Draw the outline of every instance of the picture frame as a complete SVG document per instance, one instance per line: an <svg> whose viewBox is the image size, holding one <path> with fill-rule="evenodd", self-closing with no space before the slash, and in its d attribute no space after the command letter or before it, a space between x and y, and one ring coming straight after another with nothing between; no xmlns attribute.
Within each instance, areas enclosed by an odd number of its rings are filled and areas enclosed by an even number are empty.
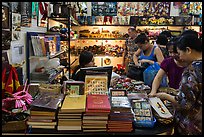
<svg viewBox="0 0 204 137"><path fill-rule="evenodd" d="M127 96L127 91L123 89L110 89L110 96Z"/></svg>
<svg viewBox="0 0 204 137"><path fill-rule="evenodd" d="M86 75L85 78L85 94L106 94L107 96L108 92L108 76L105 74L101 74L95 75L89 74L91 75Z"/></svg>
<svg viewBox="0 0 204 137"><path fill-rule="evenodd" d="M84 95L84 82L82 81L64 81L63 84L63 94L70 95Z"/></svg>

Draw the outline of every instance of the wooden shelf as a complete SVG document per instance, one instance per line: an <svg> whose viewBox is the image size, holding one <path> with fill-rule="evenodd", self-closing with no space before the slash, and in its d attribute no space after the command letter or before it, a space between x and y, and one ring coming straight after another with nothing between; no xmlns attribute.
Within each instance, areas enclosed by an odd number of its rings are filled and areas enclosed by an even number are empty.
<svg viewBox="0 0 204 137"><path fill-rule="evenodd" d="M141 27L150 26L161 27L159 26L163 27L162 26L166 27L170 26L175 27L180 27L184 26L182 27L187 26L195 26L200 27L203 25L138 25L135 27ZM82 26L124 26L124 27L126 26L129 27L134 25L112 25L98 24L87 25L89 24L85 25L79 25Z"/></svg>
<svg viewBox="0 0 204 137"><path fill-rule="evenodd" d="M50 55L49 59L50 58L51 59L67 51L61 51L59 52L54 55Z"/></svg>
<svg viewBox="0 0 204 137"><path fill-rule="evenodd" d="M127 40L124 38L80 38L77 40Z"/></svg>
<svg viewBox="0 0 204 137"><path fill-rule="evenodd" d="M50 17L47 19L52 19L52 20L60 22L66 24L68 24L68 18L64 17ZM70 16L70 20L72 24L73 25L80 26L80 25L77 20L74 19L73 16Z"/></svg>

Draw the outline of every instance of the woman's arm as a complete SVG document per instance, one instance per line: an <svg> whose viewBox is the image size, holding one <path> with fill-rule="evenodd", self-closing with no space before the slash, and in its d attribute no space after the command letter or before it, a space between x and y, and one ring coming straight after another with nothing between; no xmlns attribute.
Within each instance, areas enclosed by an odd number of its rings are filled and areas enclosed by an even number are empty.
<svg viewBox="0 0 204 137"><path fill-rule="evenodd" d="M150 97L155 95L159 87L163 77L165 75L165 71L164 70L160 68L153 81L152 86L152 87L151 91L148 96L150 96Z"/></svg>
<svg viewBox="0 0 204 137"><path fill-rule="evenodd" d="M179 105L175 98L175 96L165 93L157 93L153 96L155 96L161 99L162 100L167 100L171 102L174 106L178 106Z"/></svg>
<svg viewBox="0 0 204 137"><path fill-rule="evenodd" d="M141 52L141 49L138 49L133 56L133 60L135 64L135 65L139 65L138 62L138 56Z"/></svg>
<svg viewBox="0 0 204 137"><path fill-rule="evenodd" d="M155 53L157 61L157 62L160 66L161 62L165 59L164 58L163 54L160 48L158 47L155 48Z"/></svg>

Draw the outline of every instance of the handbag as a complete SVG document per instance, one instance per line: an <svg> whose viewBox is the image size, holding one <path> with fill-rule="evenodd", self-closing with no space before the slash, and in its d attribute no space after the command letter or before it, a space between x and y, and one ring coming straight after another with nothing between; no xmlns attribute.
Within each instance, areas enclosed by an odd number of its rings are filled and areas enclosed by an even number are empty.
<svg viewBox="0 0 204 137"><path fill-rule="evenodd" d="M138 81L143 81L143 73L146 68L147 67L141 66L137 66L133 64L129 64L128 67L127 77L132 78L130 79L134 79Z"/></svg>

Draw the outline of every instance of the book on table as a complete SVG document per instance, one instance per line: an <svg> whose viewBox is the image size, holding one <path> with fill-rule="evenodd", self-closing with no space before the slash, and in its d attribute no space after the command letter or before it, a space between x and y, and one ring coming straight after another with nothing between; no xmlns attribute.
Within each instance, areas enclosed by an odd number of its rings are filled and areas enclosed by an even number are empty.
<svg viewBox="0 0 204 137"><path fill-rule="evenodd" d="M94 111L100 110L110 112L111 107L110 104L109 98L108 95L87 95L87 106L86 106L88 111L91 110L96 110Z"/></svg>
<svg viewBox="0 0 204 137"><path fill-rule="evenodd" d="M86 102L86 95L80 95L70 96L66 95L64 100L62 106L59 111L59 113L67 112L70 113L80 112L79 113L85 112Z"/></svg>
<svg viewBox="0 0 204 137"><path fill-rule="evenodd" d="M31 104L31 107L34 109L32 110L37 109L35 110L40 109L38 110L42 109L46 109L48 111L57 110L57 109L59 105L62 101L64 99L64 95L62 94L60 94L52 92L39 92L37 96Z"/></svg>

